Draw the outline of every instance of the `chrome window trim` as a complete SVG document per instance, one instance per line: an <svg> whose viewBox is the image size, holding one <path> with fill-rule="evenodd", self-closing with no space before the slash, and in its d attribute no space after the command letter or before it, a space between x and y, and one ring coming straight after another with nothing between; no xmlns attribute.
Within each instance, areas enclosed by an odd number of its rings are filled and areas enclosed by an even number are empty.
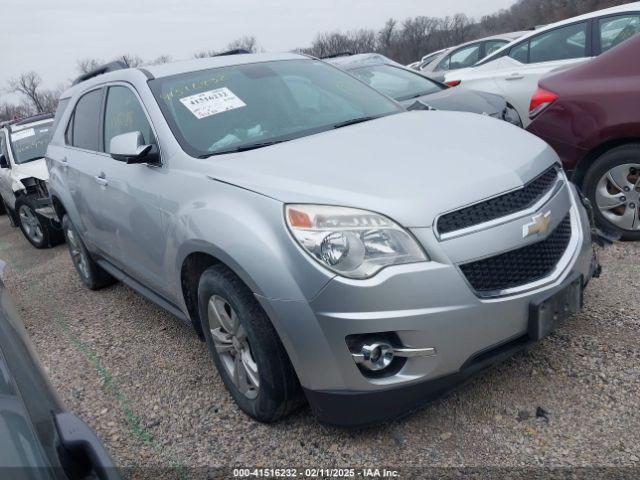
<svg viewBox="0 0 640 480"><path fill-rule="evenodd" d="M558 175L555 182L549 190L534 204L526 209L515 212L511 214L458 230L440 234L437 227L439 221L442 216L503 196L525 188L527 184L472 203L444 212L436 216L432 225L436 238L440 241L445 241L475 233L507 223L517 220L523 217L529 216L537 212L542 206L550 201L568 182L565 171L558 167Z"/></svg>

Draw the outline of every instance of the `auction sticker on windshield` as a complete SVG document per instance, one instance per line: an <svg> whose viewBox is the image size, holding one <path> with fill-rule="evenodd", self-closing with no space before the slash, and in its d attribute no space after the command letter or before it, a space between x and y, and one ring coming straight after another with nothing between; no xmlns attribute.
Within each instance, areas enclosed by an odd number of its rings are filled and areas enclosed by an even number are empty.
<svg viewBox="0 0 640 480"><path fill-rule="evenodd" d="M205 118L211 116L227 111L239 108L246 106L246 104L226 87L224 87L181 98L180 102L187 108L199 119Z"/></svg>
<svg viewBox="0 0 640 480"><path fill-rule="evenodd" d="M12 142L15 142L35 135L35 131L33 128L29 128L12 134L11 137Z"/></svg>

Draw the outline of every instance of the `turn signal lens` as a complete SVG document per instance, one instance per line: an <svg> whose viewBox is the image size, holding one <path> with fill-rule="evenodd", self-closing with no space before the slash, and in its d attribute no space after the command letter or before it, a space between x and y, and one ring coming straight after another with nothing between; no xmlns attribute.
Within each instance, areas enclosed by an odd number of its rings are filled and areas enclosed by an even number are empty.
<svg viewBox="0 0 640 480"><path fill-rule="evenodd" d="M311 228L312 224L309 216L305 213L292 208L287 210L289 224L294 227L299 228Z"/></svg>
<svg viewBox="0 0 640 480"><path fill-rule="evenodd" d="M531 100L529 110L529 117L532 119L541 113L545 109L558 99L558 95L554 93L538 87Z"/></svg>
<svg viewBox="0 0 640 480"><path fill-rule="evenodd" d="M454 87L457 86L461 84L461 80L452 80L451 81L447 81L444 83L450 87Z"/></svg>

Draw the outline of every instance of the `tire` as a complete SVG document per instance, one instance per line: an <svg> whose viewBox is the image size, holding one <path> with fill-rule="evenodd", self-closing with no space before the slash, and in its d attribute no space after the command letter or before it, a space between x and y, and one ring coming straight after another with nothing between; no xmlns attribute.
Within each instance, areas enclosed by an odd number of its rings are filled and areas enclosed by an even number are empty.
<svg viewBox="0 0 640 480"><path fill-rule="evenodd" d="M27 197L21 197L16 200L14 216L25 238L35 247L39 249L49 248L59 244L64 240L62 231L54 228L50 220L36 212L35 204Z"/></svg>
<svg viewBox="0 0 640 480"><path fill-rule="evenodd" d="M6 208L3 200L1 196L0 199L0 215L5 214L6 212Z"/></svg>
<svg viewBox="0 0 640 480"><path fill-rule="evenodd" d="M240 408L247 414L259 422L270 423L285 417L304 404L304 398L294 369L274 328L266 314L245 284L232 272L222 265L213 265L201 275L198 291L199 312L205 338L215 365L225 385ZM217 321L216 310L225 312L226 316L221 323ZM222 324L233 324L234 335L229 335ZM212 326L217 335L215 343L212 333ZM233 372L241 372L237 377Z"/></svg>
<svg viewBox="0 0 640 480"><path fill-rule="evenodd" d="M603 230L626 241L640 240L640 143L633 143L614 148L606 152L596 159L586 173L583 183L583 191L594 207L594 214L597 226Z"/></svg>
<svg viewBox="0 0 640 480"><path fill-rule="evenodd" d="M18 225L17 216L15 212L8 206L6 204L2 198L0 197L1 201L2 199L2 204L6 212L7 216L8 217L10 226L16 228Z"/></svg>
<svg viewBox="0 0 640 480"><path fill-rule="evenodd" d="M62 222L62 227L69 250L72 262L82 281L90 290L97 290L113 284L117 281L93 260L90 255L77 231L69 219L68 215L64 215Z"/></svg>

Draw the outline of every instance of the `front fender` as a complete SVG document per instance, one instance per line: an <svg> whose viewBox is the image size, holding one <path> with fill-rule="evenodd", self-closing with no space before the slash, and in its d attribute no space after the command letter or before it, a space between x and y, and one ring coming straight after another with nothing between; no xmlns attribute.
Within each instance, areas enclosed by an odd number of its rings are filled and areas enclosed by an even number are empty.
<svg viewBox="0 0 640 480"><path fill-rule="evenodd" d="M312 299L334 275L324 269L302 252L288 232L285 222L283 204L277 200L228 184L211 180L215 185L215 195L210 194L190 203L177 214L174 249L168 248L169 254L175 250L174 287L178 292L181 287L180 274L185 260L190 254L198 252L207 253L226 265L240 277L255 294L271 299L296 301Z"/></svg>

